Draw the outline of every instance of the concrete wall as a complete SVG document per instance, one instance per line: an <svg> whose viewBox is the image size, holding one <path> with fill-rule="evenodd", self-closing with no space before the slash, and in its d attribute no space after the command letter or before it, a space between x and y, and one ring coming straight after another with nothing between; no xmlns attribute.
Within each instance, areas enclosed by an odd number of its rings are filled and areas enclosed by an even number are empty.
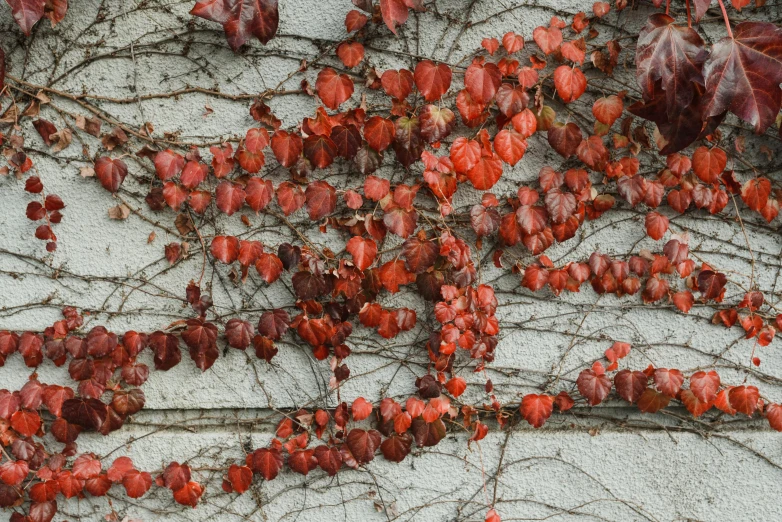
<svg viewBox="0 0 782 522"><path fill-rule="evenodd" d="M715 417L693 422L684 410L645 417L617 402L590 412L582 407L555 417L539 432L520 426L504 433L495 429L483 442L468 447L465 434L453 434L435 448L418 451L399 466L378 458L362 471L344 472L331 479L318 470L305 478L288 472L238 498L220 491L221 472L210 469L267 443L273 435L274 409L338 405L336 393L328 388L329 368L313 359L308 347L286 342L272 365L229 349L208 372L202 373L188 359L167 373L153 372L144 387L148 405L127 426L107 437L84 435L78 448L105 456L130 455L141 469L158 469L172 460L188 461L207 490L197 511L182 510L165 490L131 502L115 487L110 498L118 515L147 520L482 520L491 504L508 520L778 520L777 490L782 474L782 439L760 422ZM53 30L41 22L30 39L22 38L6 8L0 9L0 40L8 55L9 75L65 93L104 96L75 101L49 93L58 110L89 116L89 109L137 128L151 121L156 138L175 132L180 140L201 144L243 135L254 123L248 114L249 101L199 94L141 100L140 96L196 86L236 95L249 95L277 86L295 90L304 76L314 83L314 73L288 75L346 37L343 21L352 4L346 0L287 0L280 3L280 36L263 49L256 41L240 54L230 52L218 27L187 15L193 2L82 0L72 6L64 22ZM135 211L124 221L109 220L107 210L120 202L79 172L99 149L99 141L83 135L55 159L27 121L22 128L44 186L67 202L56 253L47 256L24 212L30 197L13 175L0 179L0 329L41 330L59 318L62 305L73 305L90 312L85 329L101 323L114 330L157 330L191 313L181 301L188 281L199 274L202 262L200 245L192 244L190 258L169 269L162 246L177 239L172 212L150 213L136 175L148 175L149 163L130 155L125 158L131 172L119 196ZM578 373L617 339L633 343L629 367L718 368L725 382L757 384L769 400L782 401L782 360L775 344L758 350L761 367L751 367L753 343L741 340L742 331L710 325L711 308L697 305L685 316L668 305L643 306L639 298L599 297L590 290L559 297L520 289L517 276L492 268L489 261L480 276L500 289L502 330L496 361L486 370L503 402L536 390L571 389ZM380 37L368 60L379 70L410 65L409 54L458 62L479 47L481 39L514 30L528 37L558 10L567 13L591 10L591 2L543 0L527 7L515 2L451 0L430 5L430 12L413 17L401 31L404 38ZM739 285L760 287L776 303L782 246L776 221L769 226L746 221L746 236L736 221L697 214L681 218L670 212L673 233L689 233L692 253L731 274L727 301L736 302L743 293ZM341 389L342 400L411 394L413 378L426 372L423 325L389 343L363 330L353 339L352 376ZM625 209L585 226L584 234L546 252L556 263L587 258L595 249L620 256L657 245L643 234L643 214ZM206 280L211 284L217 310L256 321L260 310L289 303L284 286L268 288L254 280L236 289L225 268L206 266ZM532 143L524 161L506 172L494 193L511 194L521 182L534 180L542 164L563 165L549 147ZM315 112L317 100L304 96L275 97L270 105L286 127ZM110 511L105 499L67 502L60 519L99 520ZM275 244L291 237L271 218L249 214L253 237ZM645 11L626 10L618 19L613 13L599 29L616 38L645 19ZM0 371L0 388L18 389L32 373L14 356ZM205 225L222 234L247 231L237 215ZM46 363L37 372L43 383L70 382L65 370ZM328 173L351 187L361 183L345 164ZM387 306L425 306L406 293L384 298ZM340 237L309 230L314 241L341 250ZM465 396L476 404L487 399L477 376ZM44 105L41 114L61 128L63 113ZM461 188L455 206L473 205L475 194ZM285 179L269 154L269 176ZM457 20L485 21L465 30ZM632 86L632 75L620 70L617 74Z"/></svg>

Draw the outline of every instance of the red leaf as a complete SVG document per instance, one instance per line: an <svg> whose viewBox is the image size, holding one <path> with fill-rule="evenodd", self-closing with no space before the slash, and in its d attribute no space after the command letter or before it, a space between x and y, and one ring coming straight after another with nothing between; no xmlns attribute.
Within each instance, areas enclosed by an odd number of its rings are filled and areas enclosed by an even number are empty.
<svg viewBox="0 0 782 522"><path fill-rule="evenodd" d="M301 155L303 148L303 143L300 135L296 133L290 133L284 130L278 130L273 135L271 139L271 147L277 161L286 168L292 167Z"/></svg>
<svg viewBox="0 0 782 522"><path fill-rule="evenodd" d="M405 241L402 246L402 254L406 261L407 267L413 272L417 274L424 272L430 267L434 265L439 255L439 248L435 242L423 239L416 236Z"/></svg>
<svg viewBox="0 0 782 522"><path fill-rule="evenodd" d="M771 185L769 180L765 177L750 179L742 186L741 193L742 199L749 208L755 211L762 211L767 205L771 190Z"/></svg>
<svg viewBox="0 0 782 522"><path fill-rule="evenodd" d="M520 86L514 86L504 82L499 88L495 97L497 106L501 113L507 117L512 118L523 111L527 106L529 102L529 96L524 88Z"/></svg>
<svg viewBox="0 0 782 522"><path fill-rule="evenodd" d="M772 429L776 431L782 431L782 408L779 404L771 403L766 406L765 415Z"/></svg>
<svg viewBox="0 0 782 522"><path fill-rule="evenodd" d="M324 181L314 181L308 185L305 194L307 211L311 220L317 221L332 213L336 207L337 198L336 197L336 189Z"/></svg>
<svg viewBox="0 0 782 522"><path fill-rule="evenodd" d="M400 101L406 99L411 92L414 84L413 74L408 69L401 69L399 70L386 70L381 77L381 84L386 94Z"/></svg>
<svg viewBox="0 0 782 522"><path fill-rule="evenodd" d="M527 149L527 142L523 135L513 130L503 129L496 136L494 142L494 148L500 158L507 163L512 166L522 159Z"/></svg>
<svg viewBox="0 0 782 522"><path fill-rule="evenodd" d="M367 16L363 14L356 10L351 10L346 16L345 23L346 29L348 33L359 30L364 27L368 20Z"/></svg>
<svg viewBox="0 0 782 522"><path fill-rule="evenodd" d="M184 159L182 156L169 149L156 153L154 160L155 169L158 176L162 181L167 181L179 174L182 170L185 164Z"/></svg>
<svg viewBox="0 0 782 522"><path fill-rule="evenodd" d="M277 32L279 17L278 13L277 0L203 0L196 3L190 14L222 24L230 47L236 51L249 40L251 36L256 36L264 45L273 38Z"/></svg>
<svg viewBox="0 0 782 522"><path fill-rule="evenodd" d="M665 14L657 13L650 16L647 23L641 31L636 51L637 72L636 76L645 100L652 100L655 96L655 84L661 80L664 93L664 104L658 109L661 113L667 109L667 118L673 121L681 111L691 103L696 93L696 84L703 85L704 81L701 69L707 56L703 41L696 31L690 27L674 26L674 19Z"/></svg>
<svg viewBox="0 0 782 522"><path fill-rule="evenodd" d="M65 420L72 424L78 425L84 428L98 430L103 424L108 413L107 405L95 398L76 398L63 401L62 408L62 415Z"/></svg>
<svg viewBox="0 0 782 522"><path fill-rule="evenodd" d="M394 462L401 462L410 453L412 444L412 438L407 434L394 434L384 440L380 446L380 449L384 457L388 460Z"/></svg>
<svg viewBox="0 0 782 522"><path fill-rule="evenodd" d="M429 423L422 418L418 417L412 421L411 429L416 443L419 447L428 447L437 445L445 436L445 426L441 418Z"/></svg>
<svg viewBox="0 0 782 522"><path fill-rule="evenodd" d="M332 130L330 137L334 144L337 154L343 158L350 159L355 158L360 147L364 144L361 135L355 125L336 125Z"/></svg>
<svg viewBox="0 0 782 522"><path fill-rule="evenodd" d="M330 476L334 476L340 468L342 464L342 457L338 448L322 445L315 448L315 453L319 466Z"/></svg>
<svg viewBox="0 0 782 522"><path fill-rule="evenodd" d="M528 394L523 397L521 402L520 409L521 413L525 420L535 428L539 428L544 425L546 421L551 415L553 411L553 405L554 401L552 397L547 395Z"/></svg>
<svg viewBox="0 0 782 522"><path fill-rule="evenodd" d="M430 104L426 104L419 112L420 129L421 135L428 143L433 144L438 142L450 135L455 124L455 116L453 112L446 107L440 107Z"/></svg>
<svg viewBox="0 0 782 522"><path fill-rule="evenodd" d="M502 39L503 46L508 54L513 54L521 50L524 46L524 39L522 35L517 34L513 32L507 32Z"/></svg>
<svg viewBox="0 0 782 522"><path fill-rule="evenodd" d="M309 472L318 466L318 461L314 454L314 449L298 449L291 453L288 459L288 466L294 471L306 476Z"/></svg>
<svg viewBox="0 0 782 522"><path fill-rule="evenodd" d="M252 482L252 471L249 467L232 464L229 468L227 475L227 478L235 492L241 494L248 490Z"/></svg>
<svg viewBox="0 0 782 522"><path fill-rule="evenodd" d="M380 9L383 20L392 33L397 34L396 27L405 23L408 17L408 8L403 0L380 0Z"/></svg>
<svg viewBox="0 0 782 522"><path fill-rule="evenodd" d="M346 248L347 252L351 254L355 266L362 271L369 267L374 261L377 251L377 244L371 239L367 239L357 236L353 236L348 242Z"/></svg>
<svg viewBox="0 0 782 522"><path fill-rule="evenodd" d="M445 387L450 394L454 397L458 397L462 395L466 389L467 385L465 380L461 377L452 377L447 383L446 381Z"/></svg>
<svg viewBox="0 0 782 522"><path fill-rule="evenodd" d="M409 284L415 280L415 275L407 270L405 263L401 260L397 259L386 263L379 268L379 276L381 284L391 293L395 293L399 291L399 286Z"/></svg>
<svg viewBox="0 0 782 522"><path fill-rule="evenodd" d="M13 17L26 36L30 35L33 26L43 17L44 13L45 2L38 0L6 0L12 11Z"/></svg>
<svg viewBox="0 0 782 522"><path fill-rule="evenodd" d="M414 74L414 78L417 89L421 92L428 103L439 99L445 94L450 86L452 75L451 69L445 64L441 63L436 65L430 60L423 60L417 64Z"/></svg>
<svg viewBox="0 0 782 522"><path fill-rule="evenodd" d="M574 155L583 139L580 128L575 124L571 122L564 124L557 122L548 128L548 140L550 145L561 155L566 158Z"/></svg>
<svg viewBox="0 0 782 522"><path fill-rule="evenodd" d="M667 406L670 401L670 396L658 392L651 388L646 388L638 399L638 406L641 411L645 413L655 413Z"/></svg>
<svg viewBox="0 0 782 522"><path fill-rule="evenodd" d="M291 214L303 206L306 200L305 194L298 185L294 185L293 183L286 181L279 185L276 192L278 203L284 214L287 216Z"/></svg>
<svg viewBox="0 0 782 522"><path fill-rule="evenodd" d="M74 462L72 468L73 476L78 479L85 480L98 476L101 472L101 462L91 454L85 454L78 457Z"/></svg>
<svg viewBox="0 0 782 522"><path fill-rule="evenodd" d="M459 137L452 143L450 151L450 157L457 172L465 174L471 170L478 162L481 156L481 149L480 144L476 141L467 139L463 137Z"/></svg>
<svg viewBox="0 0 782 522"><path fill-rule="evenodd" d="M647 188L646 179L640 175L635 175L630 177L624 176L617 181L617 189L619 193L632 207L643 201Z"/></svg>
<svg viewBox="0 0 782 522"><path fill-rule="evenodd" d="M37 412L26 410L20 410L11 415L10 424L12 428L24 437L31 437L37 433L42 424L41 419Z"/></svg>
<svg viewBox="0 0 782 522"><path fill-rule="evenodd" d="M199 319L192 319L187 321L187 326L181 335L183 340L188 347L191 357L195 362L197 367L203 371L211 367L219 355L216 344L217 332L216 326L208 322L205 322Z"/></svg>
<svg viewBox="0 0 782 522"><path fill-rule="evenodd" d="M247 455L246 460L247 466L251 468L254 472L261 474L265 480L270 481L276 478L283 464L282 456L279 450L273 449L262 448L255 450L252 454Z"/></svg>
<svg viewBox="0 0 782 522"><path fill-rule="evenodd" d="M464 84L471 97L479 104L485 105L493 99L499 88L502 80L502 75L498 67L492 63L483 64L474 62L465 70Z"/></svg>
<svg viewBox="0 0 782 522"><path fill-rule="evenodd" d="M177 365L181 360L181 353L177 337L172 334L168 334L158 331L150 335L150 344L154 353L154 361L156 369L166 371Z"/></svg>
<svg viewBox="0 0 782 522"><path fill-rule="evenodd" d="M230 143L226 143L222 149L216 146L210 147L210 152L213 154L212 165L215 177L222 178L226 176L234 169L233 148Z"/></svg>
<svg viewBox="0 0 782 522"><path fill-rule="evenodd" d="M720 379L718 374L714 371L705 372L703 371L699 371L690 376L690 389L695 397L701 402L705 403L712 402L715 398L720 385Z"/></svg>
<svg viewBox="0 0 782 522"><path fill-rule="evenodd" d="M195 508L203 492L202 486L196 482L190 481L182 487L175 490L173 495L174 499L177 503Z"/></svg>
<svg viewBox="0 0 782 522"><path fill-rule="evenodd" d="M578 377L576 383L580 394L586 398L589 405L594 406L601 403L608 395L612 387L611 382L605 374L598 375L591 369L586 369L581 372Z"/></svg>
<svg viewBox="0 0 782 522"><path fill-rule="evenodd" d="M53 123L43 119L38 119L33 121L33 125L47 146L51 146L53 143L51 136L56 134L57 130Z"/></svg>
<svg viewBox="0 0 782 522"><path fill-rule="evenodd" d="M57 505L56 501L49 501L47 502L38 502L31 505L29 509L29 515L28 517L30 522L51 522L57 511Z"/></svg>
<svg viewBox="0 0 782 522"><path fill-rule="evenodd" d="M348 433L346 440L346 444L351 453L359 464L365 464L373 460L375 452L379 447L381 443L381 436L379 432L375 430L366 430L355 428Z"/></svg>
<svg viewBox="0 0 782 522"><path fill-rule="evenodd" d="M21 484L28 474L29 470L28 463L23 460L10 461L10 460L0 466L0 481L10 486L15 486Z"/></svg>
<svg viewBox="0 0 782 522"><path fill-rule="evenodd" d="M477 162L469 171L466 175L468 179L477 190L487 190L494 186L502 174L502 162L496 153L490 156L482 155Z"/></svg>
<svg viewBox="0 0 782 522"><path fill-rule="evenodd" d="M245 202L257 213L264 209L270 203L274 196L274 188L271 180L266 180L256 177L251 177L247 182L245 189Z"/></svg>
<svg viewBox="0 0 782 522"><path fill-rule="evenodd" d="M703 298L708 299L720 300L725 288L727 282L727 278L724 274L712 271L713 270L702 270L698 276L698 288L703 295Z"/></svg>
<svg viewBox="0 0 782 522"><path fill-rule="evenodd" d="M359 64L363 60L364 54L364 46L358 42L342 42L337 46L336 53L337 55L345 66L345 67L352 68Z"/></svg>
<svg viewBox="0 0 782 522"><path fill-rule="evenodd" d="M622 398L631 403L637 402L647 387L647 377L643 372L624 369L617 373L614 379L617 392Z"/></svg>
<svg viewBox="0 0 782 522"><path fill-rule="evenodd" d="M383 223L392 233L404 238L408 237L416 230L418 215L414 210L406 210L392 203L384 208Z"/></svg>
<svg viewBox="0 0 782 522"><path fill-rule="evenodd" d="M579 39L563 43L560 50L564 58L579 65L583 65L586 55L585 56L586 45L583 37Z"/></svg>
<svg viewBox="0 0 782 522"><path fill-rule="evenodd" d="M206 210L208 206L211 201L211 193L206 191L201 190L197 190L190 193L189 198L189 203L194 212L199 214L203 214Z"/></svg>
<svg viewBox="0 0 782 522"><path fill-rule="evenodd" d="M303 147L305 157L310 161L315 168L324 168L332 164L338 151L336 145L329 136L321 135L311 135L304 140Z"/></svg>
<svg viewBox="0 0 782 522"><path fill-rule="evenodd" d="M188 191L174 182L169 181L169 182L164 183L163 190L163 197L166 203L174 210L179 210L182 205L187 199L189 195Z"/></svg>
<svg viewBox="0 0 782 522"><path fill-rule="evenodd" d="M258 331L262 334L274 340L280 339L286 332L290 325L290 318L287 312L278 309L278 310L264 312L260 318L258 326Z"/></svg>
<svg viewBox="0 0 782 522"><path fill-rule="evenodd" d="M241 208L244 203L246 195L245 190L237 183L226 180L217 185L216 192L216 203L218 208L225 213L230 216Z"/></svg>
<svg viewBox="0 0 782 522"><path fill-rule="evenodd" d="M481 45L489 54L493 56L495 52L499 49L499 41L495 38L484 38L481 43Z"/></svg>
<svg viewBox="0 0 782 522"><path fill-rule="evenodd" d="M233 263L238 258L239 252L239 240L233 236L215 236L212 241L210 248L211 254L217 259L226 264Z"/></svg>
<svg viewBox="0 0 782 522"><path fill-rule="evenodd" d="M546 208L553 223L558 224L563 223L572 216L576 209L577 203L575 196L571 193L563 192L558 189L554 189L546 193L545 200Z"/></svg>
<svg viewBox="0 0 782 522"><path fill-rule="evenodd" d="M604 171L609 158L608 152L601 138L597 136L591 136L587 139L582 141L576 149L577 157L587 165L587 166L596 171Z"/></svg>
<svg viewBox="0 0 782 522"><path fill-rule="evenodd" d="M125 456L116 458L107 471L107 477L112 482L121 482L129 472L134 469L132 461L129 457L123 457Z"/></svg>
<svg viewBox="0 0 782 522"><path fill-rule="evenodd" d="M226 322L225 331L225 336L230 346L235 348L244 350L249 346L253 336L254 336L254 327L248 322L240 319L234 318Z"/></svg>
<svg viewBox="0 0 782 522"><path fill-rule="evenodd" d="M380 152L386 149L393 141L395 134L395 127L393 121L377 116L372 116L367 121L364 127L364 136L370 146L375 150Z"/></svg>
<svg viewBox="0 0 782 522"><path fill-rule="evenodd" d="M750 416L758 409L759 391L757 387L753 386L742 386L744 385L732 387L729 392L729 401L731 406L737 411Z"/></svg>
<svg viewBox="0 0 782 522"><path fill-rule="evenodd" d="M586 91L587 81L583 73L579 68L562 65L555 70L554 75L554 83L558 94L565 103L570 103L578 99Z"/></svg>
<svg viewBox="0 0 782 522"><path fill-rule="evenodd" d="M680 371L676 369L670 369L660 368L655 370L653 376L655 384L660 391L671 397L676 397L684 381L684 377Z"/></svg>
<svg viewBox="0 0 782 522"><path fill-rule="evenodd" d="M372 404L362 397L358 397L352 404L351 408L352 416L354 421L359 421L363 420L367 418L372 414L373 408Z"/></svg>
<svg viewBox="0 0 782 522"><path fill-rule="evenodd" d="M675 306L684 313L688 313L692 307L694 303L694 298L692 294L689 290L684 290L677 293L673 295L672 299Z"/></svg>
<svg viewBox="0 0 782 522"><path fill-rule="evenodd" d="M267 284L271 284L279 278L283 269L282 261L275 254L269 253L262 253L259 258L255 263L255 267L258 273L264 280Z"/></svg>
<svg viewBox="0 0 782 522"><path fill-rule="evenodd" d="M190 467L187 465L181 465L177 462L171 462L165 469L162 475L163 485L173 491L180 489L186 486L191 477Z"/></svg>
<svg viewBox="0 0 782 522"><path fill-rule="evenodd" d="M140 498L149 490L152 484L152 476L147 472L140 472L134 469L132 469L126 473L122 481L122 483L129 497L134 498Z"/></svg>
<svg viewBox="0 0 782 522"><path fill-rule="evenodd" d="M183 186L190 189L194 189L206 179L208 173L208 169L206 165L197 161L191 160L186 163L180 177L180 181Z"/></svg>
<svg viewBox="0 0 782 522"><path fill-rule="evenodd" d="M704 118L720 115L726 111L732 112L745 121L753 125L756 133L762 133L774 122L782 103L782 91L779 86L782 81L782 31L776 24L765 22L744 22L734 28L732 37L723 38L712 47L712 51L703 67L706 88L703 101Z"/></svg>
<svg viewBox="0 0 782 522"><path fill-rule="evenodd" d="M660 240L668 229L669 221L667 217L657 212L653 211L647 214L645 218L645 224L647 233L653 240Z"/></svg>
<svg viewBox="0 0 782 522"><path fill-rule="evenodd" d="M117 192L120 186L124 180L127 174L127 167L123 161L118 159L112 159L108 157L99 157L95 163L94 168L97 178L105 189L111 192Z"/></svg>
<svg viewBox="0 0 782 522"><path fill-rule="evenodd" d="M535 42L544 54L548 55L555 51L559 47L562 42L562 34L559 28L553 26L548 28L547 29L541 26L534 29L533 34L533 38Z"/></svg>
<svg viewBox="0 0 782 522"><path fill-rule="evenodd" d="M610 126L622 115L623 109L623 103L622 99L615 95L601 98L597 100L592 107L592 112L598 121L606 125Z"/></svg>
<svg viewBox="0 0 782 522"><path fill-rule="evenodd" d="M318 75L316 83L316 87L318 95L326 106L333 110L338 109L339 105L348 100L353 93L354 87L353 82L346 74L338 74L333 68L324 68Z"/></svg>
<svg viewBox="0 0 782 522"><path fill-rule="evenodd" d="M727 157L726 152L718 147L710 148L703 146L696 148L692 158L692 169L699 178L706 183L717 183L720 175L726 167Z"/></svg>

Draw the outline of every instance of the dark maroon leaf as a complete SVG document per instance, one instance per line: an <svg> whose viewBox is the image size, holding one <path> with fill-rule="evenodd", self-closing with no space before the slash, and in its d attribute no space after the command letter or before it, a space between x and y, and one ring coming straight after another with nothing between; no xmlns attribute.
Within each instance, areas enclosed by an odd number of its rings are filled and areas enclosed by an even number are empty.
<svg viewBox="0 0 782 522"><path fill-rule="evenodd" d="M724 38L713 46L712 52L704 66L704 74L706 78L706 93L703 101L705 117L717 116L728 110L753 125L756 133L761 133L774 123L782 104L782 90L779 85L782 81L782 29L772 23L758 22L744 22L735 27L733 37Z"/></svg>
<svg viewBox="0 0 782 522"><path fill-rule="evenodd" d="M431 423L427 423L424 419L419 417L413 420L411 426L413 435L415 439L416 443L419 447L433 446L439 443L445 436L445 425L441 419L437 419Z"/></svg>
<svg viewBox="0 0 782 522"><path fill-rule="evenodd" d="M575 154L577 149L583 138L581 131L577 125L571 122L564 124L556 122L549 128L547 136L549 143L559 154L566 158Z"/></svg>
<svg viewBox="0 0 782 522"><path fill-rule="evenodd" d="M387 460L395 462L400 462L411 452L412 439L409 434L406 433L401 435L395 434L389 437L382 442L380 449L383 455Z"/></svg>
<svg viewBox="0 0 782 522"><path fill-rule="evenodd" d="M666 110L669 118L674 118L678 111L688 106L695 96L695 84L705 84L701 70L707 56L703 42L697 32L693 28L674 25L674 19L665 14L657 13L650 16L647 23L641 31L636 49L637 80L647 101L655 97L655 85L659 79L666 96Z"/></svg>
<svg viewBox="0 0 782 522"><path fill-rule="evenodd" d="M278 309L277 310L264 312L260 318L258 326L258 331L263 335L273 340L277 340L281 338L289 328L290 322L290 317L286 311Z"/></svg>
<svg viewBox="0 0 782 522"><path fill-rule="evenodd" d="M156 369L166 371L177 365L181 360L181 353L178 338L172 334L167 334L160 331L156 331L150 335L149 340L150 345L154 353L154 361Z"/></svg>
<svg viewBox="0 0 782 522"><path fill-rule="evenodd" d="M277 0L204 0L196 3L189 14L222 24L229 44L235 52L253 36L265 44L276 35L279 20Z"/></svg>
<svg viewBox="0 0 782 522"><path fill-rule="evenodd" d="M241 349L245 349L249 346L254 335L254 330L252 324L246 321L235 318L228 321L225 328L225 335L229 345L234 348Z"/></svg>
<svg viewBox="0 0 782 522"><path fill-rule="evenodd" d="M347 446L351 453L359 464L365 464L373 460L375 452L381 444L381 434L375 430L366 430L355 428L348 433L346 440Z"/></svg>
<svg viewBox="0 0 782 522"><path fill-rule="evenodd" d="M95 398L76 398L63 401L62 408L62 417L71 424L75 424L84 428L96 430L100 429L106 419L108 412L108 408L106 404Z"/></svg>

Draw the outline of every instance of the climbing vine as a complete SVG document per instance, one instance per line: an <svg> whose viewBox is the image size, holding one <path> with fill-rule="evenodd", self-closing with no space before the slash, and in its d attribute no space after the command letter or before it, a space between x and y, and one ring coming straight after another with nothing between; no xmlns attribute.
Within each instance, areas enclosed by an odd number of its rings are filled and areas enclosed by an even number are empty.
<svg viewBox="0 0 782 522"><path fill-rule="evenodd" d="M52 156L75 147L81 135L100 138L101 148L79 169L67 167L74 183L99 183L105 190L109 219L126 220L133 213L179 237L160 250L171 267L200 256L200 267L179 297L187 307L182 317L149 333L84 327L85 311L64 306L61 319L42 331L0 331L0 367L11 357L21 357L27 367L65 366L76 385L44 384L34 372L21 390L0 390L0 506L11 509L11 521L49 522L57 513L59 497L105 496L116 483L132 498L142 498L151 487L168 488L178 504L196 507L206 491L187 463L172 462L160 471L137 469L130 458L79 452L78 441L83 432L114 433L145 406L143 386L152 371L165 372L182 363L182 348L202 372L218 363L223 348L249 352L270 365L281 350L307 350L329 370L337 402L281 412L273 442L224 467L224 492L244 494L255 480L273 481L281 472L337 474L341 468L361 468L377 457L400 463L415 449L436 446L450 430L465 432L468 445L520 421L540 429L553 414L617 399L650 414L681 406L695 418L715 413L766 419L771 428L782 432L782 407L748 381L724 381L715 369L631 368L623 363L633 347L622 339L607 341L604 357L583 367L572 382L557 378L544 388L511 401L498 398L487 370L502 347L497 291L484 277L485 265L511 273L521 288L557 299L562 293L593 292L652 307L671 305L683 315L696 306L710 309L714 324L743 331L750 364L761 366L758 350L771 344L782 322L772 291L759 288L754 273L747 287L727 271L692 254L689 234L671 222L681 214L764 224L778 218L782 186L744 153L751 148L771 157L779 150L782 97L782 28L766 19L762 0L747 14L749 0L673 2L654 1L640 32L613 38L601 33L602 24L613 16L641 17L622 0L599 2L567 18L560 12L530 34L487 35L466 61L435 60L407 52L411 67L381 70L371 58L373 39L389 31L403 40L410 14L438 7L413 0L355 1L345 20L347 38L324 49L320 59L301 63L298 89L271 88L240 99L256 124L233 138L197 145L113 120L84 102L88 97L29 82L1 68L4 174L30 196L26 214L48 260L58 251L57 224L79 218L79 210L46 189L21 129L34 128ZM427 369L410 382L408 397L342 399L340 386L351 377L352 338L361 330L388 342L423 325L425 334L414 346L428 357ZM280 20L276 0L211 0L196 3L190 12L212 30L220 23L230 48L237 53L275 38ZM600 252L550 259L550 247L577 241L589 221L599 223L618 209L636 211L643 231L657 246L622 257ZM214 304L209 273L220 271L237 294L250 285L283 286L291 295L288 305L232 315ZM65 1L7 0L19 28L27 36L44 16L56 25L68 10ZM276 96L310 97L319 107L301 122L282 122L271 107ZM533 183L509 185L500 181L536 150L548 159ZM263 214L294 238L276 243L257 238L254 219ZM59 127L40 114L58 98L78 103L86 113L61 111ZM386 297L413 291L425 306L389 306ZM722 33L710 44L701 26L717 19ZM464 400L469 385L484 389L480 403ZM638 88L614 76L621 69L633 72ZM489 505L485 520L499 522L499 508ZM147 208L139 209L127 200L129 194L142 198ZM316 234L329 234L340 242L319 240ZM151 351L153 368L142 361Z"/></svg>

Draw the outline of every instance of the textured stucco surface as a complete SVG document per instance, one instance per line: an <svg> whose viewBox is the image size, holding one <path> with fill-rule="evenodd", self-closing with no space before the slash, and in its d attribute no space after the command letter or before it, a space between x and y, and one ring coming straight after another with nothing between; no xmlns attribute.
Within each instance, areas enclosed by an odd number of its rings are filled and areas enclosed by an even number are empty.
<svg viewBox="0 0 782 522"><path fill-rule="evenodd" d="M189 461L207 490L197 511L182 511L163 490L137 501L125 502L118 490L112 502L121 514L146 520L390 520L482 520L492 497L504 519L767 521L779 519L777 494L782 472L782 438L760 422L730 421L715 435L700 434L697 423L679 423L686 412L644 417L618 403L586 415L583 409L553 418L545 430L493 431L482 443L468 448L465 433L450 437L435 448L419 451L399 465L378 458L363 471L347 471L332 479L317 470L306 478L289 473L238 498L220 492L220 474L207 469L216 459L243 458L244 451L267 444L272 437L271 408L336 406L336 393L328 388L329 368L311 357L309 348L287 342L271 365L228 349L211 369L202 374L187 357L171 372L153 372L143 388L148 402L134 422L108 437L86 435L79 439L80 450L131 455L140 469L156 469L172 460ZM0 10L0 40L7 52L10 74L66 92L128 98L196 86L236 94L251 94L277 87L297 89L303 75L289 76L303 59L311 60L345 38L344 16L354 6L347 0L282 0L280 36L263 49L256 41L240 54L231 53L217 27L188 16L192 2L82 1L72 6L64 22L53 30L41 23L29 40L15 31L8 9ZM169 269L162 248L177 237L132 213L126 221L109 221L106 210L118 203L92 179L78 174L99 148L98 139L75 142L54 161L29 123L23 130L47 190L60 195L66 204L63 222L55 227L59 250L49 258L33 235L34 225L25 218L28 195L14 176L0 178L0 329L41 330L59 318L63 304L97 312L86 319L85 329L101 323L116 331L160 329L190 313L181 301L186 285L201 270L201 248L192 244L191 257ZM762 367L748 371L752 343L740 340L742 331L710 325L712 309L696 305L687 317L666 305L644 306L639 299L600 298L590 290L559 297L520 290L517 276L485 264L481 278L506 291L498 314L507 328L488 371L500 400L511 401L534 390L571 388L578 372L617 339L633 343L628 367L718 368L725 381L760 384L770 400L782 400L774 379L782 376L782 360L775 344L758 352ZM572 13L591 10L591 2L540 0L539 5L509 10L520 3L488 0L475 2L469 20L488 20L462 32L462 26L428 14L412 17L400 32L408 38L380 38L370 60L378 70L409 65L408 53L458 62L479 46L482 38L513 30L529 37L535 26L548 23L553 8ZM766 227L747 222L746 237L737 223L698 214L693 218L670 215L673 233L689 233L692 252L726 271L740 284L776 290L782 247L777 221ZM91 101L101 112L135 127L152 122L157 137L176 132L180 141L204 142L242 136L254 123L248 113L249 100L236 101L196 94L126 103ZM414 377L425 372L424 330L420 327L390 342L360 331L350 363L352 377L341 388L341 400L410 394ZM655 246L642 232L643 213L620 209L608 220L588 223L581 235L546 252L554 262L585 259L594 250L620 255ZM212 278L215 306L226 313L239 308L260 310L289 302L289 293L252 282L234 289L223 266ZM563 164L547 146L532 146L522 162L505 173L494 193L511 194L519 183L535 179L542 164ZM132 175L147 172L150 164L129 156L124 198L130 206L173 230L174 213L150 214L143 204L144 190ZM286 127L313 113L318 103L307 96L284 96L269 103ZM68 502L61 517L99 520L108 512L104 500ZM253 237L275 244L291 236L264 216L249 215ZM32 372L15 356L0 371L0 388L19 389ZM45 363L37 372L43 383L68 382L67 370ZM437 2L437 11L464 19L467 2ZM238 215L219 221L218 232L248 234ZM408 293L385 297L387 306L426 306ZM478 376L465 396L477 403L487 400ZM330 172L352 187L360 183L345 165ZM626 10L616 26L635 26L645 15ZM342 248L338 235L314 232L317 243ZM476 193L460 189L455 206L472 205ZM61 101L71 112L88 114L79 104ZM60 116L44 107L41 113L59 125ZM744 292L732 285L726 300ZM268 168L275 182L285 175ZM313 71L303 74L314 84Z"/></svg>

